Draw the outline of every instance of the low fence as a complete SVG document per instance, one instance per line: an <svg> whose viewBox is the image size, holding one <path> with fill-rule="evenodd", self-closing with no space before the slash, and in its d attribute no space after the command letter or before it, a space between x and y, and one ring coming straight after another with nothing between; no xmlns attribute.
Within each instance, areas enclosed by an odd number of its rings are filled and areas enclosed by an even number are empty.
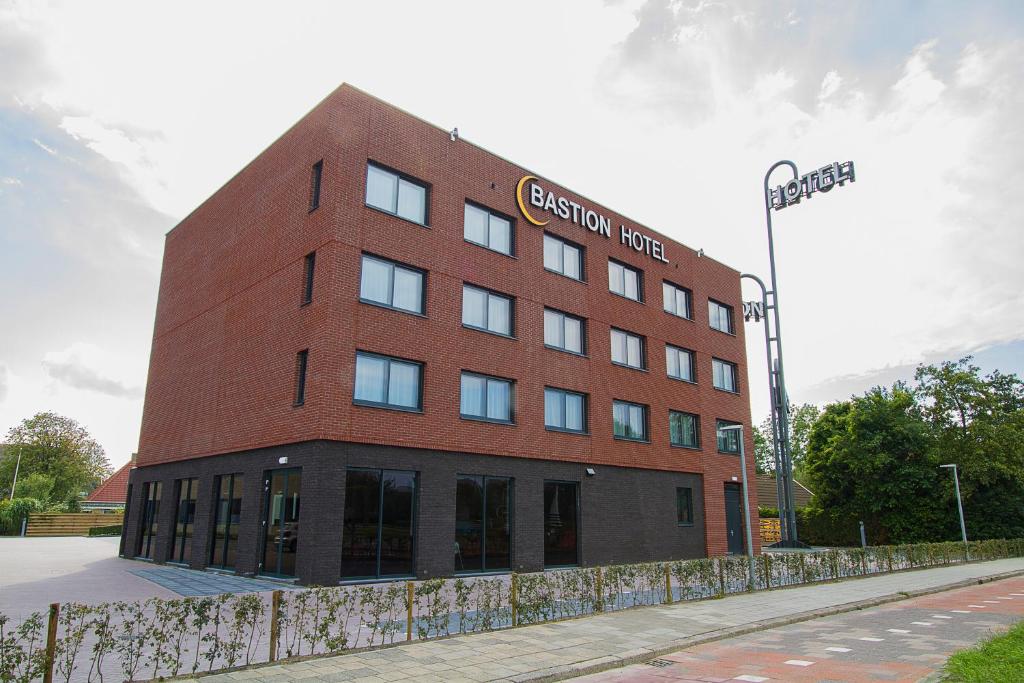
<svg viewBox="0 0 1024 683"><path fill-rule="evenodd" d="M124 513L115 513L88 512L90 513L33 513L28 516L26 536L87 536L92 527L118 525L123 523Z"/></svg>
<svg viewBox="0 0 1024 683"><path fill-rule="evenodd" d="M746 557L722 557L694 560L563 570L495 577L471 577L292 590L127 603L50 605L49 613L36 613L16 624L0 613L0 682L138 680L195 674L302 656L336 653L391 644L401 640L426 639L540 623L635 607L722 596L749 590ZM832 550L815 553L768 553L754 560L756 590L966 562L1024 556L1024 539L957 543L942 543Z"/></svg>

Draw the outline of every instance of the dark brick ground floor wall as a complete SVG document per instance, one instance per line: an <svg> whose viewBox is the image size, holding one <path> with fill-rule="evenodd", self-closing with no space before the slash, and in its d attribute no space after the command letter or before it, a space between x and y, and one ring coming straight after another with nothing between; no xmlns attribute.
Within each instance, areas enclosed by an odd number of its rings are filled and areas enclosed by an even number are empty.
<svg viewBox="0 0 1024 683"><path fill-rule="evenodd" d="M266 471L281 468L302 469L300 531L297 549L297 575L301 583L329 585L337 583L340 577L346 470L350 466L414 471L418 473L415 525L417 577L422 578L452 575L455 569L454 555L456 474L471 474L513 478L512 565L518 572L543 570L544 480L574 481L580 483L580 562L584 566L703 557L705 552L703 481L701 475L630 468L598 467L594 476L587 476L585 464L489 456L333 442L316 441L132 469L130 499L127 503L123 543L125 557L134 556L140 532L144 482L163 482L154 559L164 561L170 556L177 494L176 479L197 477L199 486L190 565L202 569L209 560L215 504L215 478L219 475L244 473L244 488L236 569L242 575L257 574L262 550L261 522L265 514L263 482ZM686 527L677 524L676 487L692 487L694 524Z"/></svg>

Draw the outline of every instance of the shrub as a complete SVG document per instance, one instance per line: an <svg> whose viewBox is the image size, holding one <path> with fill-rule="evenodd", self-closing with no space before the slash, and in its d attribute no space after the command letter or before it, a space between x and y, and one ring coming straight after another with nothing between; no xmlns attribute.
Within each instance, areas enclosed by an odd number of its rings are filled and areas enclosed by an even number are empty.
<svg viewBox="0 0 1024 683"><path fill-rule="evenodd" d="M100 526L90 528L87 535L91 537L108 536L120 536L122 532L122 527L121 523L116 525Z"/></svg>
<svg viewBox="0 0 1024 683"><path fill-rule="evenodd" d="M20 535L22 520L31 513L43 511L44 507L39 500L32 498L16 498L12 500L0 500L0 535Z"/></svg>

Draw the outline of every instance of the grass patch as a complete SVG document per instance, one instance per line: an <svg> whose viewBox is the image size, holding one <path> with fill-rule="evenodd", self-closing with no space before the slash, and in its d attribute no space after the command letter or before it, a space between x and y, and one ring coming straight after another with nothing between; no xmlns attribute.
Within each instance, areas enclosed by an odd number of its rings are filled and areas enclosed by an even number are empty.
<svg viewBox="0 0 1024 683"><path fill-rule="evenodd" d="M953 655L945 665L946 681L969 683L1024 682L1024 622L1020 622L1011 628L1007 633L995 636L969 649L963 650Z"/></svg>

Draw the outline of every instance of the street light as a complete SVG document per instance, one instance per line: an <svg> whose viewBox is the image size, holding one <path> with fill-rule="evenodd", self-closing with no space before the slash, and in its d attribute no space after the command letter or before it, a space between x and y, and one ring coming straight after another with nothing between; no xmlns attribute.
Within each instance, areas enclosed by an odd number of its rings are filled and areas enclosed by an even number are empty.
<svg viewBox="0 0 1024 683"><path fill-rule="evenodd" d="M15 494L15 490L20 466L21 454L21 450L19 447L18 453L11 490L10 496L10 500L13 500Z"/></svg>
<svg viewBox="0 0 1024 683"><path fill-rule="evenodd" d="M750 519L747 473L743 430L743 426L739 424L718 427L720 432L733 431L739 431L739 451L741 470L741 479L744 514L744 522L746 541L746 552L748 560L748 590L754 590L755 584L754 560Z"/></svg>
<svg viewBox="0 0 1024 683"><path fill-rule="evenodd" d="M962 536L962 540L965 546L965 550L967 553L967 558L969 561L969 549L965 526L960 492L958 480L957 464L942 464L939 468L952 468L954 477L955 489L958 507L959 518Z"/></svg>

